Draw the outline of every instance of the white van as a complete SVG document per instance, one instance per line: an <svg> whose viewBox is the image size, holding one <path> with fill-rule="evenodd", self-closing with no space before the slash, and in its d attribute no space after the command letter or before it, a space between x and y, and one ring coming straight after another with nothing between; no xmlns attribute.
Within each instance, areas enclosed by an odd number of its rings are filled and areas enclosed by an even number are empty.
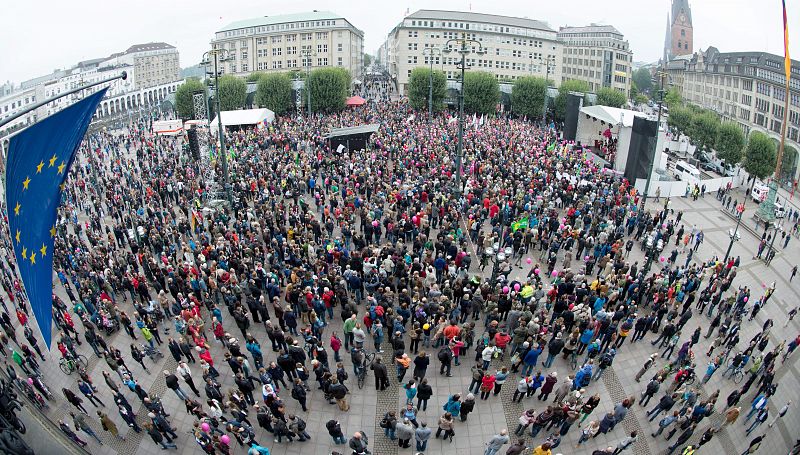
<svg viewBox="0 0 800 455"><path fill-rule="evenodd" d="M760 183L756 183L753 187L751 192L751 196L754 201L759 203L765 200L769 192L769 187L766 185Z"/></svg>
<svg viewBox="0 0 800 455"><path fill-rule="evenodd" d="M700 171L694 166L682 160L676 161L675 170L675 176L680 180L689 180L689 176L690 177L697 180L701 179Z"/></svg>

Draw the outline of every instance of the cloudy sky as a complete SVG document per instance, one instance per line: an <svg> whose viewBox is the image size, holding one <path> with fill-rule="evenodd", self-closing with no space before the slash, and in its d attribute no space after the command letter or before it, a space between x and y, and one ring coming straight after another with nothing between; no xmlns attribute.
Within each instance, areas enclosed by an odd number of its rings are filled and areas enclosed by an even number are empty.
<svg viewBox="0 0 800 455"><path fill-rule="evenodd" d="M141 0L131 3L97 0L58 1L54 0L4 1L0 22L0 83L10 80L17 82L45 74L55 69L68 67L81 60L105 56L125 49L136 42L165 41L179 48L183 68L199 62L216 30L233 21L251 17L308 11L313 9L333 11L343 16L365 32L365 50L373 54L389 31L409 12L419 9L445 9L527 17L544 21L554 28L565 25L610 24L616 26L630 43L636 61L655 62L661 55L670 0L618 0L608 1L586 0L549 1L537 0L469 0L343 1L307 0L295 2L264 0L191 1L183 0ZM712 45L723 51L766 51L783 55L781 0L690 0L695 35L694 50ZM786 0L790 24L791 52L795 59L800 58L800 0Z"/></svg>

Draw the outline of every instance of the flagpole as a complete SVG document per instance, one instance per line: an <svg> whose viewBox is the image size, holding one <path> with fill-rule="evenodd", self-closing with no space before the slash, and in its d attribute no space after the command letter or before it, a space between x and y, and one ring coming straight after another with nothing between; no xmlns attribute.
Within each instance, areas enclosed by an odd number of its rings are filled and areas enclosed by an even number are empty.
<svg viewBox="0 0 800 455"><path fill-rule="evenodd" d="M0 128L22 116L27 114L36 109L56 100L77 92L105 83L113 81L118 79L125 80L127 79L127 72L124 70L121 74L82 86L73 89L53 96L47 99L32 105L1 121L0 122Z"/></svg>

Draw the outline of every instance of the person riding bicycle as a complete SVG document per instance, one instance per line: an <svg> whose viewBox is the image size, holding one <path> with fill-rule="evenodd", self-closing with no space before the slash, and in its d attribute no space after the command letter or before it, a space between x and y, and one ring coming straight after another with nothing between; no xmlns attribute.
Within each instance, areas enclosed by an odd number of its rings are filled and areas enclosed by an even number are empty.
<svg viewBox="0 0 800 455"><path fill-rule="evenodd" d="M353 364L354 373L356 377L360 376L362 374L366 374L366 357L363 348L357 348L355 347L351 349L351 360Z"/></svg>

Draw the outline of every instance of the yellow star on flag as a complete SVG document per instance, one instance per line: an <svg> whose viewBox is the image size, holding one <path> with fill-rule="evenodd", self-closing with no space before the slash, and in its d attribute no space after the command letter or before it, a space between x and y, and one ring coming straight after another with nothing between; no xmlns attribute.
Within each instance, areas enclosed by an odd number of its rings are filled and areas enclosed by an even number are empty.
<svg viewBox="0 0 800 455"><path fill-rule="evenodd" d="M14 211L15 215L19 215L19 213L21 206L19 203L17 203L14 209Z"/></svg>
<svg viewBox="0 0 800 455"><path fill-rule="evenodd" d="M29 184L31 180L28 176L23 182L23 187L26 191L28 188Z"/></svg>
<svg viewBox="0 0 800 455"><path fill-rule="evenodd" d="M30 256L30 258L29 258L32 265L36 263L35 258L36 258L36 254L34 251Z"/></svg>
<svg viewBox="0 0 800 455"><path fill-rule="evenodd" d="M62 174L64 170L65 166L64 162L62 161L60 165L58 167L58 174Z"/></svg>
<svg viewBox="0 0 800 455"><path fill-rule="evenodd" d="M41 254L42 257L46 256L47 248L47 246L43 244L41 249L39 250Z"/></svg>
<svg viewBox="0 0 800 455"><path fill-rule="evenodd" d="M52 239L55 235L56 233L56 229L54 224L49 231L50 233Z"/></svg>
<svg viewBox="0 0 800 455"><path fill-rule="evenodd" d="M22 248L21 256L25 259L27 259L27 248L25 247Z"/></svg>
<svg viewBox="0 0 800 455"><path fill-rule="evenodd" d="M47 167L52 167L54 166L57 159L57 157L55 154L50 158L49 162L49 166Z"/></svg>
<svg viewBox="0 0 800 455"><path fill-rule="evenodd" d="M44 161L40 161L36 168L37 169L37 173L41 173L41 171L44 165Z"/></svg>
<svg viewBox="0 0 800 455"><path fill-rule="evenodd" d="M63 191L65 186L65 184L63 183L59 185L60 192L61 191Z"/></svg>
<svg viewBox="0 0 800 455"><path fill-rule="evenodd" d="M21 232L18 230L16 230L16 233L15 238L18 244L19 242L20 244L20 238Z"/></svg>

